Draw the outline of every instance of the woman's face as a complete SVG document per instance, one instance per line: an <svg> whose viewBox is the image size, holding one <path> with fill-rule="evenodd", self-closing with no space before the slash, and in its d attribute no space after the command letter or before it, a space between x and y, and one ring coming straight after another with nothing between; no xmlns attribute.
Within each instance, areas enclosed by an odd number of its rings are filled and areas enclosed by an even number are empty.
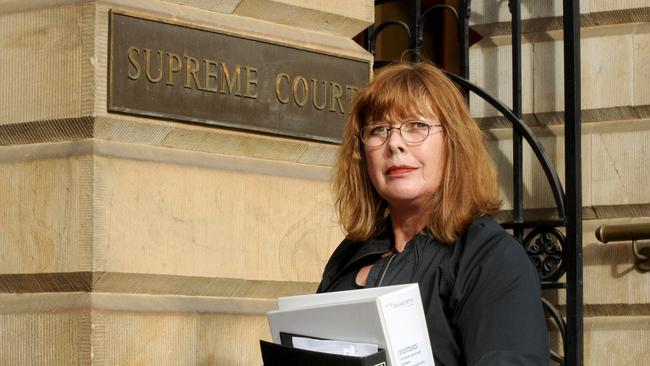
<svg viewBox="0 0 650 366"><path fill-rule="evenodd" d="M438 190L442 180L445 161L445 153L443 144L444 134L442 127L431 127L428 137L424 141L417 143L412 143L405 140L398 130L390 130L388 139L383 145L376 147L369 147L364 144L364 149L366 158L369 177L378 194L386 200L392 209L417 205L427 205L432 197ZM371 122L367 125L379 124L397 127L408 121L419 120L424 121L430 125L439 125L440 123L436 117L430 117L416 116L402 120L392 120Z"/></svg>

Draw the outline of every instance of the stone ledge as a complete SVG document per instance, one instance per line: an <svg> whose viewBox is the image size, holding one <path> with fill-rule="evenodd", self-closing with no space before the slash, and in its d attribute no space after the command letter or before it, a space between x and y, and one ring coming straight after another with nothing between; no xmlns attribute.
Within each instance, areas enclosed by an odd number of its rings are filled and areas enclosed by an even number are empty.
<svg viewBox="0 0 650 366"><path fill-rule="evenodd" d="M123 143L92 139L86 140L35 144L26 145L0 146L0 162L29 161L92 155L93 156L118 158L139 161L155 162L205 168L252 173L282 177L309 179L319 181L329 181L330 175L330 167L322 163L318 164L322 158L317 156L307 161L304 151L299 159L290 159L291 155L287 156L270 155L274 152L260 149L257 157L248 157L244 155L229 155L211 152L180 150L162 146L153 146Z"/></svg>
<svg viewBox="0 0 650 366"><path fill-rule="evenodd" d="M374 22L374 1L367 0L363 1L358 0L353 2L342 0L312 1L308 2L300 0L242 0L234 10L234 14L302 28L310 29L315 31L329 33L350 38L357 35Z"/></svg>
<svg viewBox="0 0 650 366"><path fill-rule="evenodd" d="M95 290L89 292L81 290L59 291L60 287L51 291L23 292L25 293L0 292L0 313L76 310L97 310L169 312L181 311L186 312L193 311L202 312L254 314L262 314L277 308L276 297L315 293L316 283L264 281L252 281L173 276L105 273L99 273L100 276L112 276L115 280L128 278L128 281L135 282L143 279L147 282L154 280L161 284L170 279L175 282L177 293L160 293L161 287L151 288L153 292L113 292L109 290L124 290L117 286L110 289L99 280ZM593 303L584 305L584 317L617 317L650 316L650 303ZM234 292L192 293L182 287L197 288L206 285L206 281L240 283L240 290ZM562 314L566 314L565 299L558 300L558 290L545 290L544 295ZM84 273L65 273L63 274L37 274L24 276L53 279L57 276L67 280L75 275L83 278ZM9 278L17 279L20 275L0 275L0 290L4 290ZM267 293L262 296L254 296L259 289ZM24 281L23 285L28 285L28 281ZM46 288L42 286L38 290Z"/></svg>
<svg viewBox="0 0 650 366"><path fill-rule="evenodd" d="M215 14L234 15L304 29L310 29L316 32L322 32L349 38L354 37L374 22L374 3L370 0L347 2L343 0L328 1L272 0L240 0L218 1L188 0L164 0L160 1L150 0L150 7L161 7L172 8L179 14L197 10ZM33 0L27 1L5 0L0 3L0 14L23 12L48 7L62 6L81 3L91 3L91 0ZM102 2L121 4L120 0L108 0Z"/></svg>
<svg viewBox="0 0 650 366"><path fill-rule="evenodd" d="M216 12L226 14L232 14L235 9L241 2L241 0L212 1L198 0L162 0L162 1L176 4L193 8L197 8L213 12Z"/></svg>
<svg viewBox="0 0 650 366"><path fill-rule="evenodd" d="M625 204L621 205L591 206L583 207L582 212L583 220L594 220L624 218L641 218L650 217L650 203L644 203L640 204ZM536 209L524 209L524 217L526 221L558 220L557 211L555 208L538 208ZM507 222L512 220L512 210L502 210L494 217L501 223Z"/></svg>
<svg viewBox="0 0 650 366"><path fill-rule="evenodd" d="M240 298L273 299L282 296L288 296L315 292L318 283L305 282L251 280L228 278L217 278L136 273L96 272L62 272L53 273L0 274L0 293L13 293L17 294L34 293L58 293L81 292L162 295L203 296L217 297Z"/></svg>
<svg viewBox="0 0 650 366"><path fill-rule="evenodd" d="M644 105L640 106L622 106L605 108L585 109L581 111L583 127L586 124L594 124L604 122L632 121L637 120L645 120L650 118L650 105ZM553 112L546 112L523 114L523 121L531 128L564 125L564 111L557 111ZM477 124L484 130L491 130L507 128L511 128L512 125L506 117L500 116L493 116L489 117L475 117Z"/></svg>
<svg viewBox="0 0 650 366"><path fill-rule="evenodd" d="M330 167L334 164L338 145L279 136L240 132L235 130L171 121L165 122L135 117L124 116L119 118L113 117L86 117L16 123L0 125L0 147L5 146L60 142L94 139L98 143L129 143L133 145L147 145L191 151L283 161L302 164ZM633 129L646 129L650 124L650 104L641 106L627 106L582 110L582 125L585 132L609 131L613 129L618 132ZM563 111L523 115L523 120L538 136L552 132L548 128L562 127L564 123ZM512 123L503 116L474 117L478 124L493 139L501 139L503 130L511 130Z"/></svg>
<svg viewBox="0 0 650 366"><path fill-rule="evenodd" d="M83 117L79 118L71 118L29 122L10 124L0 124L0 146L5 145L11 145L32 144L46 142L53 142L77 140L92 138L94 126L94 118L90 117Z"/></svg>
<svg viewBox="0 0 650 366"><path fill-rule="evenodd" d="M583 32L588 28L612 25L618 25L638 23L646 23L650 22L650 7L644 7L642 8L624 9L581 14L580 19L580 25ZM559 16L557 17L551 17L527 19L522 20L522 35L529 36L536 33L546 33L558 31L562 31L563 27L563 18ZM471 25L472 30L473 30L485 38L489 38L506 36L510 36L512 32L511 27L511 22L496 22L498 23L478 24Z"/></svg>
<svg viewBox="0 0 650 366"><path fill-rule="evenodd" d="M650 304L584 304L584 317L617 317L650 316Z"/></svg>
<svg viewBox="0 0 650 366"><path fill-rule="evenodd" d="M338 145L324 142L312 141L277 135L273 135L256 132L244 132L240 130L175 121L162 121L131 116L122 116L110 115L95 117L94 134L95 139L156 146L181 150L219 154L233 156L244 156L250 158L283 161L308 165L329 166L333 165Z"/></svg>
<svg viewBox="0 0 650 366"><path fill-rule="evenodd" d="M584 318L611 317L621 317L621 320L628 319L635 317L646 317L650 316L650 304L585 304L583 310ZM566 305L560 305L554 304L557 310L564 316L566 316Z"/></svg>
<svg viewBox="0 0 650 366"><path fill-rule="evenodd" d="M333 165L338 145L287 137L254 133L247 133L236 130L171 121L165 122L134 117L124 116L120 118L106 117L88 117L26 122L0 125L0 148L22 145L57 142L67 142L92 139L97 143L127 143L133 146L153 146L193 152L199 152L268 160L285 161L293 163L328 167Z"/></svg>
<svg viewBox="0 0 650 366"><path fill-rule="evenodd" d="M37 312L86 311L90 310L95 311L140 312L191 313L207 313L263 315L272 310L277 309L277 301L273 299L233 298L195 296L133 294L89 293L77 292L61 293L9 294L0 294L0 314L33 313Z"/></svg>
<svg viewBox="0 0 650 366"><path fill-rule="evenodd" d="M6 14L29 11L34 10L41 9L46 7L50 7L63 6L72 4L89 3L93 0L32 0L28 1L18 0L4 0L0 2L0 14Z"/></svg>

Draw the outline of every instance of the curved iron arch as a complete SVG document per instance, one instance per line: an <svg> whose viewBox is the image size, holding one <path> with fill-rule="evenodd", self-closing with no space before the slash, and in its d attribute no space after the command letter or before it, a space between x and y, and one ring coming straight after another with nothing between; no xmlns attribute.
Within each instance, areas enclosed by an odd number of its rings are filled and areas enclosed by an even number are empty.
<svg viewBox="0 0 650 366"><path fill-rule="evenodd" d="M376 29L372 28L369 29L368 40L368 52L374 55L376 52L375 46L376 44L376 39L381 31L392 25L397 25L404 29L409 39L412 37L410 28L405 22L397 20L389 20L379 24Z"/></svg>
<svg viewBox="0 0 650 366"><path fill-rule="evenodd" d="M556 171L552 169L552 165L538 140L530 129L521 119L516 116L512 110L478 86L463 78L452 73L445 71L446 75L455 82L464 88L473 92L479 96L494 107L506 117L516 131L525 138L543 168L545 175L552 190L560 221L565 221L565 194Z"/></svg>
<svg viewBox="0 0 650 366"><path fill-rule="evenodd" d="M418 29L417 36L418 45L419 43L420 45L423 38L424 32L424 26L425 26L429 16L438 10L447 10L451 12L453 16L457 23L458 29L460 32L460 23L458 11L452 6L447 4L437 4L426 9L420 16L417 21L421 25Z"/></svg>
<svg viewBox="0 0 650 366"><path fill-rule="evenodd" d="M550 314L561 336L563 350L565 350L566 355L566 323L564 319L558 310L551 304L546 299L542 298L542 302L544 310ZM550 349L550 356L553 361L560 364L560 365L564 365L564 357L558 354L554 350Z"/></svg>

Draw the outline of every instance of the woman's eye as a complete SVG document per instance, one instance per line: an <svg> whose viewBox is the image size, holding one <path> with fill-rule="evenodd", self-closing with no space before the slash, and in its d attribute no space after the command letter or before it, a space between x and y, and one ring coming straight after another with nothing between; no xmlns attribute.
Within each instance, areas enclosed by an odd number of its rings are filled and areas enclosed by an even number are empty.
<svg viewBox="0 0 650 366"><path fill-rule="evenodd" d="M387 131L387 126L375 126L369 129L371 130L369 131L371 135L382 135L386 133Z"/></svg>
<svg viewBox="0 0 650 366"><path fill-rule="evenodd" d="M422 121L414 121L409 123L408 124L408 128L412 130L422 130L427 128L428 126L428 124Z"/></svg>

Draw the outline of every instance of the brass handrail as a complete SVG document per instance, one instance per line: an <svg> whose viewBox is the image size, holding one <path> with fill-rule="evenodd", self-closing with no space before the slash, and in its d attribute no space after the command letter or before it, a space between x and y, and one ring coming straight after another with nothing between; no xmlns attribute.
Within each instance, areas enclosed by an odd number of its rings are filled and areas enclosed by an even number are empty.
<svg viewBox="0 0 650 366"><path fill-rule="evenodd" d="M598 228L595 233L597 239L603 243L607 243L611 241L627 241L646 240L650 240L650 223L636 223L634 224L608 225L603 225Z"/></svg>
<svg viewBox="0 0 650 366"><path fill-rule="evenodd" d="M637 223L633 224L611 225L603 225L598 228L595 233L597 239L603 243L607 243L611 241L632 241L632 246L633 254L636 260L635 263L635 267L642 272L650 272L650 247L641 248L637 245L637 241L642 240L650 240L650 223Z"/></svg>

